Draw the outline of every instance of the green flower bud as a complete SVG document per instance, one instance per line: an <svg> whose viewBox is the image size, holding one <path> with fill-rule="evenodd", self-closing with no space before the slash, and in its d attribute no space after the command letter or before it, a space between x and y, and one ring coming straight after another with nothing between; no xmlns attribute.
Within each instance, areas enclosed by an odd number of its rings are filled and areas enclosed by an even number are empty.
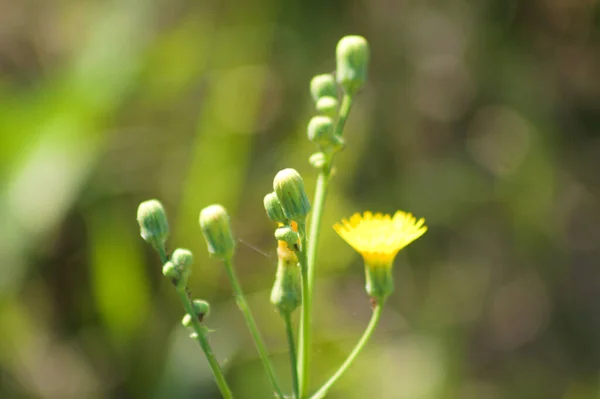
<svg viewBox="0 0 600 399"><path fill-rule="evenodd" d="M187 271L190 270L194 260L192 252L186 249L179 248L175 250L171 256L171 261L179 268L183 271Z"/></svg>
<svg viewBox="0 0 600 399"><path fill-rule="evenodd" d="M278 310L282 314L289 314L295 310L301 303L301 273L295 253L288 248L280 244L278 251L278 263L275 283L272 289L271 294L270 301Z"/></svg>
<svg viewBox="0 0 600 399"><path fill-rule="evenodd" d="M334 134L334 123L332 119L326 116L315 116L310 121L307 128L307 133L309 140L318 144L325 150L330 151L338 150L342 148L344 144L342 139Z"/></svg>
<svg viewBox="0 0 600 399"><path fill-rule="evenodd" d="M137 220L140 227L140 233L142 238L147 242L151 244L156 248L163 247L167 239L169 232L169 227L165 211L163 205L158 200L152 199L141 203L138 208L137 215Z"/></svg>
<svg viewBox="0 0 600 399"><path fill-rule="evenodd" d="M310 141L318 143L327 142L334 136L334 124L333 120L329 117L325 116L316 116L310 119L307 129L308 137Z"/></svg>
<svg viewBox="0 0 600 399"><path fill-rule="evenodd" d="M163 274L170 279L177 288L185 288L190 274L191 274L191 266L193 262L193 255L189 250L183 249L176 249L173 253L170 261L166 262L163 268Z"/></svg>
<svg viewBox="0 0 600 399"><path fill-rule="evenodd" d="M196 314L200 316L201 315L204 317L208 316L210 312L210 304L206 301L197 299L193 301L193 306Z"/></svg>
<svg viewBox="0 0 600 399"><path fill-rule="evenodd" d="M191 273L191 267L194 260L193 255L190 250L185 249L181 249L179 248L175 250L171 256L171 261L175 266L178 270L181 276L180 279L187 281L187 279Z"/></svg>
<svg viewBox="0 0 600 399"><path fill-rule="evenodd" d="M381 266L369 267L365 267L366 279L366 291L368 295L379 303L383 303L388 296L394 291L394 284L392 272L392 267Z"/></svg>
<svg viewBox="0 0 600 399"><path fill-rule="evenodd" d="M285 216L289 219L297 222L304 223L307 215L310 212L311 206L305 191L303 181L301 177L297 171L291 168L287 168L278 172L274 179L273 186L275 192L282 206Z"/></svg>
<svg viewBox="0 0 600 399"><path fill-rule="evenodd" d="M310 83L310 91L313 99L316 104L319 99L326 96L329 97L337 97L337 90L335 80L332 74L323 74L314 76Z"/></svg>
<svg viewBox="0 0 600 399"><path fill-rule="evenodd" d="M235 241L232 235L230 226L229 217L224 207L220 205L216 204L204 208L200 213L199 223L207 244L209 253L214 257L223 260L231 258L235 250Z"/></svg>
<svg viewBox="0 0 600 399"><path fill-rule="evenodd" d="M344 37L339 41L336 50L336 59L337 63L336 74L337 81L347 94L353 95L362 87L366 80L367 76L367 70L369 58L369 48L368 43L364 37L352 35Z"/></svg>
<svg viewBox="0 0 600 399"><path fill-rule="evenodd" d="M192 327L192 318L189 314L185 314L183 317L181 322L184 327Z"/></svg>
<svg viewBox="0 0 600 399"><path fill-rule="evenodd" d="M162 271L163 275L171 280L176 282L180 277L180 275L176 267L171 261L167 261L163 266Z"/></svg>
<svg viewBox="0 0 600 399"><path fill-rule="evenodd" d="M327 156L322 152L318 152L313 154L309 157L309 163L314 167L318 169L321 169L326 165L327 161Z"/></svg>
<svg viewBox="0 0 600 399"><path fill-rule="evenodd" d="M300 238L298 232L294 231L291 226L284 226L280 227L276 230L274 235L277 240L285 242L288 246L288 247L293 249L298 247L299 239Z"/></svg>
<svg viewBox="0 0 600 399"><path fill-rule="evenodd" d="M271 192L264 197L264 205L267 215L269 219L275 222L285 224L287 221L280 202L275 192Z"/></svg>
<svg viewBox="0 0 600 399"><path fill-rule="evenodd" d="M193 300L192 305L194 309L196 316L200 322L203 322L204 318L208 316L210 312L210 307L209 303L203 300L195 299L197 300ZM192 319L190 315L186 314L182 320L182 325L186 327L192 327Z"/></svg>
<svg viewBox="0 0 600 399"><path fill-rule="evenodd" d="M337 114L339 103L336 97L325 96L320 98L319 98L316 104L316 109L320 114L334 118Z"/></svg>

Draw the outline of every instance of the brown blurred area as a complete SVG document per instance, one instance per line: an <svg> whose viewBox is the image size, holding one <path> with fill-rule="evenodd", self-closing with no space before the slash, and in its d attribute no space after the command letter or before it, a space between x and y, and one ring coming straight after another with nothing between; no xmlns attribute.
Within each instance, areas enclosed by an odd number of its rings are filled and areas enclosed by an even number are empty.
<svg viewBox="0 0 600 399"><path fill-rule="evenodd" d="M272 227L261 204L277 171L288 166L300 171L312 196L316 174L306 161L315 148L306 138L305 127L314 112L307 86L313 75L335 70L334 45L344 34L361 34L370 41L372 58L368 83L355 104L345 132L347 147L338 158L324 217L315 306L314 389L326 380L348 353L366 325L370 311L360 258L329 227L336 221L360 210L391 212L401 208L427 220L429 232L402 252L395 263L396 288L372 341L329 398L449 399L595 399L600 393L600 8L595 0L310 1L0 0L0 398L215 398L220 397L202 353L179 323L183 312L151 249L140 239L134 215L139 201L158 197L167 207L172 231L169 248L189 247L197 257L190 287L195 296L211 301L211 340L237 398L268 398L268 385L220 264L208 257L197 223L199 209L217 201L228 208L238 240L237 268L284 385L290 386L283 324L268 302L276 261Z"/></svg>

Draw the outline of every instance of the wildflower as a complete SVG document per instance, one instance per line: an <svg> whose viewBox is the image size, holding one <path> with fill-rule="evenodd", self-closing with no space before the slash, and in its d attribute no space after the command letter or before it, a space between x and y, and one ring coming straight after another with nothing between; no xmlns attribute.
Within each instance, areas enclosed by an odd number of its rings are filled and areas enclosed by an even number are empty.
<svg viewBox="0 0 600 399"><path fill-rule="evenodd" d="M364 258L367 281L367 292L372 298L384 300L393 290L393 282L391 270L395 257L400 250L424 234L427 229L422 218L417 221L413 214L397 211L393 217L379 213L366 212L362 215L356 213L349 220L343 219L342 223L334 225L336 232Z"/></svg>

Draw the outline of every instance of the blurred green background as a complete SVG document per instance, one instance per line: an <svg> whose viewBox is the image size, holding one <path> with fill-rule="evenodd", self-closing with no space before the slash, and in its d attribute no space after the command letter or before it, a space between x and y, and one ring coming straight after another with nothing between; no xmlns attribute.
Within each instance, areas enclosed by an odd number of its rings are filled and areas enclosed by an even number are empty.
<svg viewBox="0 0 600 399"><path fill-rule="evenodd" d="M302 172L311 197L316 176L306 160L314 149L305 137L305 126L314 111L307 86L312 75L333 71L336 40L351 32L367 36L373 50L369 83L358 99L346 128L347 149L339 156L324 219L316 301L313 387L325 381L357 340L371 315L360 257L329 228L336 221L356 211L408 211L426 219L430 231L400 254L395 265L396 288L372 342L331 394L330 398L591 399L600 395L600 10L595 0L274 1L106 0L0 0L0 398L219 398L202 353L179 324L183 312L170 285L162 278L157 257L139 236L135 215L139 201L159 197L167 208L173 233L168 247L189 247L196 255L191 291L213 304L211 341L238 398L268 398L268 384L219 263L209 259L196 221L200 208L218 201L229 209L239 243L236 266L284 384L290 387L283 324L268 302L276 261L273 227L264 214L262 200L278 170L291 166Z"/></svg>

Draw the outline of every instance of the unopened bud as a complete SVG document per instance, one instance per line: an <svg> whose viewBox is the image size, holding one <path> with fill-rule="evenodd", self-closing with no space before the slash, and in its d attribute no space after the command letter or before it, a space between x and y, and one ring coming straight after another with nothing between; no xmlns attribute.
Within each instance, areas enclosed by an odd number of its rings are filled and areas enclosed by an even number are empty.
<svg viewBox="0 0 600 399"><path fill-rule="evenodd" d="M271 220L278 223L285 223L287 220L284 213L280 202L275 192L271 192L264 197L264 206L268 217Z"/></svg>
<svg viewBox="0 0 600 399"><path fill-rule="evenodd" d="M316 108L319 113L323 115L328 116L332 118L336 116L338 110L339 102L336 97L325 96L320 98L319 98L316 104Z"/></svg>
<svg viewBox="0 0 600 399"><path fill-rule="evenodd" d="M175 282L177 282L177 281L180 276L180 275L176 267L171 261L167 261L163 266L162 271L163 275L168 278Z"/></svg>
<svg viewBox="0 0 600 399"><path fill-rule="evenodd" d="M278 250L278 264L275 282L271 292L270 301L278 310L282 314L290 314L301 304L301 273L297 258L294 252L288 248L286 244L280 244Z"/></svg>
<svg viewBox="0 0 600 399"><path fill-rule="evenodd" d="M298 232L294 231L292 227L288 226L283 226L278 228L275 232L275 237L278 241L282 241L286 243L288 247L293 249L297 247L299 242L299 236Z"/></svg>
<svg viewBox="0 0 600 399"><path fill-rule="evenodd" d="M152 199L141 203L138 208L137 215L137 220L140 227L140 233L142 238L147 242L151 244L156 248L163 247L169 234L169 227L165 211L163 205L158 200Z"/></svg>
<svg viewBox="0 0 600 399"><path fill-rule="evenodd" d="M185 288L190 274L191 274L191 267L193 263L193 255L188 249L176 249L173 253L170 260L163 265L163 276L170 278L174 285L178 288Z"/></svg>
<svg viewBox="0 0 600 399"><path fill-rule="evenodd" d="M332 119L326 116L316 116L310 119L307 129L307 133L309 140L318 144L325 150L336 150L342 148L344 143L342 139L338 137L334 134L334 123Z"/></svg>
<svg viewBox="0 0 600 399"><path fill-rule="evenodd" d="M309 163L314 167L318 169L321 169L326 165L327 161L327 156L322 152L318 152L313 154L309 157Z"/></svg>
<svg viewBox="0 0 600 399"><path fill-rule="evenodd" d="M274 179L273 186L275 192L280 202L285 215L288 219L302 223L304 223L307 215L310 212L311 206L305 191L302 178L296 170L288 168L278 172Z"/></svg>
<svg viewBox="0 0 600 399"><path fill-rule="evenodd" d="M207 244L209 253L214 257L223 260L231 258L235 250L235 241L231 231L229 217L224 207L220 205L216 204L206 207L201 211L199 221L201 229Z"/></svg>
<svg viewBox="0 0 600 399"><path fill-rule="evenodd" d="M197 319L201 322L209 315L210 311L210 307L209 303L203 300L196 299L192 303L193 308ZM192 327L192 319L190 315L186 314L182 320L182 325L186 327Z"/></svg>
<svg viewBox="0 0 600 399"><path fill-rule="evenodd" d="M325 97L337 97L337 89L335 80L332 74L322 74L314 76L310 83L310 91L314 102L317 103L320 98Z"/></svg>
<svg viewBox="0 0 600 399"><path fill-rule="evenodd" d="M336 61L337 65L336 72L336 77L337 81L347 94L354 95L365 83L367 76L367 70L370 54L368 43L364 37L353 35L344 37L339 41L336 50Z"/></svg>
<svg viewBox="0 0 600 399"><path fill-rule="evenodd" d="M192 252L186 249L179 248L174 250L173 254L171 256L171 261L178 267L182 270L186 271L190 270L194 260Z"/></svg>

